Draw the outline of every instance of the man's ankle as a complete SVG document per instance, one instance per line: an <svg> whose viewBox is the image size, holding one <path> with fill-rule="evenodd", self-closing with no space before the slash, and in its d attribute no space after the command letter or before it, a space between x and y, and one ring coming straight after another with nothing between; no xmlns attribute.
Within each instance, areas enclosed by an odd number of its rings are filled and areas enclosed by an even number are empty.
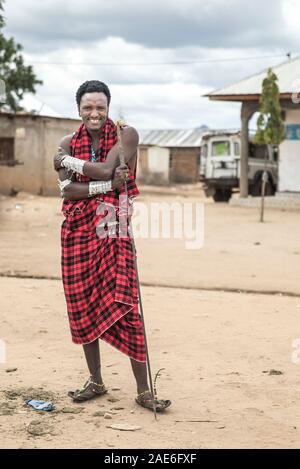
<svg viewBox="0 0 300 469"><path fill-rule="evenodd" d="M102 385L103 383L102 377L97 376L97 377L91 375L90 377L91 381L92 381L97 384Z"/></svg>
<svg viewBox="0 0 300 469"><path fill-rule="evenodd" d="M149 386L140 386L142 387L138 387L137 390L137 394L139 395L143 393L146 393L148 391L150 392Z"/></svg>

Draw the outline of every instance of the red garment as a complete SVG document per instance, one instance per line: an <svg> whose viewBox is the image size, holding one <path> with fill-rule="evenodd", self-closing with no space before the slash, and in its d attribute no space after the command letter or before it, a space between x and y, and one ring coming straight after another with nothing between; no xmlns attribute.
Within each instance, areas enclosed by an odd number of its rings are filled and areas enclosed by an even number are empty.
<svg viewBox="0 0 300 469"><path fill-rule="evenodd" d="M99 237L96 231L104 217L109 220L119 220L119 196L114 190L91 198L74 201L63 200L62 210L65 217L62 226L61 235L62 257L62 274L72 339L74 343L85 344L101 338L135 360L145 362L146 356L143 330L138 308L138 294L137 281L130 237ZM91 159L91 140L83 123L73 137L70 144L72 156L88 161ZM109 118L101 132L98 162L105 161L109 151L117 141L116 126ZM129 170L128 195L130 199L139 194L134 174ZM76 174L76 180L80 182L87 182L91 180L87 177ZM107 225L101 232L107 233ZM123 189L120 194L126 194Z"/></svg>

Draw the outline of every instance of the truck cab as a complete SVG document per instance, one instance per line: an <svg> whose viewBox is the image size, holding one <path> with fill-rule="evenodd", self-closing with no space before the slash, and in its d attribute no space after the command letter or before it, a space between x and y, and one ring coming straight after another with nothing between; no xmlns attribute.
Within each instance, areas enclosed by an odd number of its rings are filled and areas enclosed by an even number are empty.
<svg viewBox="0 0 300 469"><path fill-rule="evenodd" d="M210 131L203 135L201 149L200 178L204 183L204 189L207 196L212 196L216 202L227 201L231 198L233 191L239 189L240 169L240 156L241 140L239 131ZM266 187L266 195L273 195L276 190L278 174L278 146L257 145L252 142L253 136L250 135L248 166L248 173L249 193L253 196L259 196L261 192L261 177L265 168L267 170L269 182Z"/></svg>

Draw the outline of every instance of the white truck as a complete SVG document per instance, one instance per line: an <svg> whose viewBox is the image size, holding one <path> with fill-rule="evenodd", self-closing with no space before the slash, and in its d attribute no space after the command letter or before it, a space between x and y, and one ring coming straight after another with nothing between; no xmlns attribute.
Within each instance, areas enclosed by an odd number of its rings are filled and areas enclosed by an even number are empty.
<svg viewBox="0 0 300 469"><path fill-rule="evenodd" d="M216 202L221 202L228 201L231 197L233 191L239 188L240 170L240 154L241 144L240 131L207 131L202 138L200 168L200 180L204 182L204 189L207 196L212 196ZM248 169L249 195L257 196L261 195L262 173L266 170L268 174L268 183L266 187L265 195L274 195L277 186L278 178L278 147L274 145L271 146L252 144L252 135L250 134Z"/></svg>

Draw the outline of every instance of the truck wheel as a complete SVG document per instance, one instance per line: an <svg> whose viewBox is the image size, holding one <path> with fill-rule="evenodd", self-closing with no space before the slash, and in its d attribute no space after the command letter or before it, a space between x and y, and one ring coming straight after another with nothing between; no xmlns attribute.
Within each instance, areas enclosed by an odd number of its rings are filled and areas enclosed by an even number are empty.
<svg viewBox="0 0 300 469"><path fill-rule="evenodd" d="M227 202L230 200L232 193L231 189L216 189L214 194L213 197L214 201L217 202Z"/></svg>
<svg viewBox="0 0 300 469"><path fill-rule="evenodd" d="M255 182L250 189L250 194L255 197L261 196L262 182L261 177L259 177ZM269 175L269 180L265 188L265 194L266 196L270 196L274 195L275 191L272 181Z"/></svg>

